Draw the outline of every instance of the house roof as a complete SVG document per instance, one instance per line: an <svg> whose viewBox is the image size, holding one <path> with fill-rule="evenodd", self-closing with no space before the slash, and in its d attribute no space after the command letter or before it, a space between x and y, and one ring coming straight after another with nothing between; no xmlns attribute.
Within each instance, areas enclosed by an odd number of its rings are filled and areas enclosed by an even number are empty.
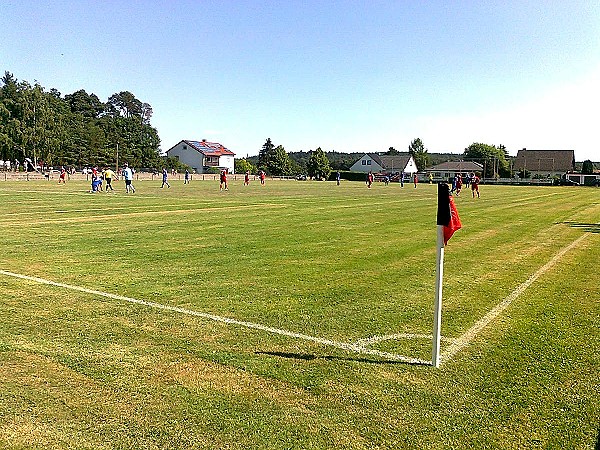
<svg viewBox="0 0 600 450"><path fill-rule="evenodd" d="M206 156L221 156L225 155L234 156L236 154L219 143L209 142L205 140L200 141L186 140L182 141L190 147ZM168 153L171 149L166 152Z"/></svg>
<svg viewBox="0 0 600 450"><path fill-rule="evenodd" d="M525 169L531 171L542 171L563 172L574 171L575 165L574 150L530 150L524 149L518 151L514 164L514 168L518 170Z"/></svg>
<svg viewBox="0 0 600 450"><path fill-rule="evenodd" d="M399 155L383 155L379 157L382 163L383 164L379 164L386 169L393 170L403 170L407 165L410 160L411 156L408 154L401 154Z"/></svg>
<svg viewBox="0 0 600 450"><path fill-rule="evenodd" d="M381 160L379 155L375 153L365 153L365 155L366 155L376 162L379 166L384 167L383 163ZM364 158L364 156L360 158L359 159L357 162Z"/></svg>
<svg viewBox="0 0 600 450"><path fill-rule="evenodd" d="M368 156L380 166L384 169L392 170L403 170L407 165L411 157L409 154L389 155L379 155L375 153L366 153L367 157Z"/></svg>
<svg viewBox="0 0 600 450"><path fill-rule="evenodd" d="M445 171L468 172L474 172L483 170L483 165L473 161L449 161L439 164L427 169L429 171Z"/></svg>

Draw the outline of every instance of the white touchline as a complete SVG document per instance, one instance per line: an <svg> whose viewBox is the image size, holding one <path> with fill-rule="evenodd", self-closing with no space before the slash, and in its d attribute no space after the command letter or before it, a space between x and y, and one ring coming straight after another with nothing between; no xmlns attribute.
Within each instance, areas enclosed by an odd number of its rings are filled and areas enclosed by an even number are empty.
<svg viewBox="0 0 600 450"><path fill-rule="evenodd" d="M271 333L309 341L345 350L351 352L375 356L389 360L424 365L431 365L431 362L419 359L373 349L366 348L360 345L335 341L258 324L191 310L179 307L166 305L154 302L141 300L82 287L48 280L42 278L19 274L3 270L0 270L0 274L39 283L82 292L145 306L179 313L211 320L227 324L235 325L259 330Z"/></svg>
<svg viewBox="0 0 600 450"><path fill-rule="evenodd" d="M585 233L570 244L563 248L549 261L521 284L500 303L491 310L479 320L468 330L446 349L441 355L441 361L444 362L449 360L468 345L476 336L496 318L517 298L533 283L542 275L555 265L567 252L581 243L589 234Z"/></svg>
<svg viewBox="0 0 600 450"><path fill-rule="evenodd" d="M356 341L355 344L359 346L364 346L376 344L383 341L390 340L415 340L419 339L428 340L432 340L433 336L430 334L399 333L394 334L379 336L374 336L367 338L363 338ZM442 337L441 338L443 341L454 342L457 340L454 338Z"/></svg>

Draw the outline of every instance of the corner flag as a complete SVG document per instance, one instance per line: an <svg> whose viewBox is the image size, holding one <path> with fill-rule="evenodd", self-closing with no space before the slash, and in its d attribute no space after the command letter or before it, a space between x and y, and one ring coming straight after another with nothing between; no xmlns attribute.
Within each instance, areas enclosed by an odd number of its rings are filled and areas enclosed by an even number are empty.
<svg viewBox="0 0 600 450"><path fill-rule="evenodd" d="M434 312L432 361L432 365L437 368L440 364L441 325L442 307L443 273L444 251L445 246L456 230L460 229L462 225L452 196L446 183L440 183L438 186L437 233L437 251L436 274L436 282Z"/></svg>
<svg viewBox="0 0 600 450"><path fill-rule="evenodd" d="M454 233L456 231L462 227L462 225L456 208L453 197L450 193L449 186L445 183L440 183L438 186L438 200L437 221L437 225L442 225L443 227L444 236L443 240L445 246Z"/></svg>

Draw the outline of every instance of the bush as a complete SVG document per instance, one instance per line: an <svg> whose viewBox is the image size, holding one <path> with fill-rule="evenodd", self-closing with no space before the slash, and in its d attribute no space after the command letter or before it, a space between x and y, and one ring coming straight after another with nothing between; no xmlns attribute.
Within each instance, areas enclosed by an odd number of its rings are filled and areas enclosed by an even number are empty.
<svg viewBox="0 0 600 450"><path fill-rule="evenodd" d="M352 181L359 181L364 182L366 178L367 174L362 172L361 172L340 171L341 178L345 180ZM331 175L333 176L333 180L335 180L335 172Z"/></svg>

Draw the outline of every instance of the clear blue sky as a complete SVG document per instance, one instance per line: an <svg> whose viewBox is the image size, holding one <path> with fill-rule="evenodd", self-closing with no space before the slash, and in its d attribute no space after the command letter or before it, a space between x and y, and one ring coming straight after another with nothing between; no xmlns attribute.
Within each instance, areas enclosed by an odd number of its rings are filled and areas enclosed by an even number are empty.
<svg viewBox="0 0 600 450"><path fill-rule="evenodd" d="M600 2L563 0L431 1L243 1L140 1L52 1L6 0L0 1L0 71L11 71L16 78L58 89L64 96L82 88L106 101L110 95L126 89L154 108L152 123L158 130L164 151L183 139L205 139L220 142L240 156L257 154L267 137L291 151L321 149L349 152L384 152L391 146L403 152L414 138L420 137L429 151L461 153L470 143L504 144L512 155L519 149L575 149L576 160L600 160L600 140L597 133L600 101Z"/></svg>

